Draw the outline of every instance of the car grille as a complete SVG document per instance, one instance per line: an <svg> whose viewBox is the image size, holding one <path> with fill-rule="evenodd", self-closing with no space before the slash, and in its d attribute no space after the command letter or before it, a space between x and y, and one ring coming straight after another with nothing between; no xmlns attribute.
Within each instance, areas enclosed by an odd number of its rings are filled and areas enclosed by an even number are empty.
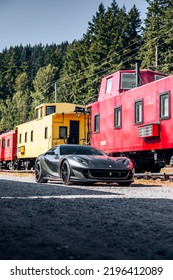
<svg viewBox="0 0 173 280"><path fill-rule="evenodd" d="M84 175L85 177L102 178L111 178L109 179L113 178L117 179L124 178L124 179L128 177L129 177L129 176L131 172L128 170L96 170L90 169L89 171L88 169L88 174L85 173Z"/></svg>

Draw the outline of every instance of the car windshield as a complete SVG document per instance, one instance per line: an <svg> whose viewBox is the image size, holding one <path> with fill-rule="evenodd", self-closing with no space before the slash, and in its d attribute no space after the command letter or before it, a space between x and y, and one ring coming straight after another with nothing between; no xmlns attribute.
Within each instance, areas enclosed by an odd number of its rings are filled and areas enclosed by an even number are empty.
<svg viewBox="0 0 173 280"><path fill-rule="evenodd" d="M60 154L63 155L73 154L84 155L103 155L101 156L105 155L104 152L93 147L89 146L71 146L66 145L64 146L60 146Z"/></svg>

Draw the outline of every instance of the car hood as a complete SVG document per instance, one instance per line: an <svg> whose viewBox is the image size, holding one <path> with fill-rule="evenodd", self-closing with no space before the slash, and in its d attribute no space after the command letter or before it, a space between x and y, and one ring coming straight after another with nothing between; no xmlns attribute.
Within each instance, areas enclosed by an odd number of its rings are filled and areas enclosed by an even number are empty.
<svg viewBox="0 0 173 280"><path fill-rule="evenodd" d="M77 157L81 159L83 159L92 162L92 163L95 167L102 168L119 168L117 169L128 167L130 160L128 158L124 157L111 157L107 156L91 155L75 155L74 158Z"/></svg>

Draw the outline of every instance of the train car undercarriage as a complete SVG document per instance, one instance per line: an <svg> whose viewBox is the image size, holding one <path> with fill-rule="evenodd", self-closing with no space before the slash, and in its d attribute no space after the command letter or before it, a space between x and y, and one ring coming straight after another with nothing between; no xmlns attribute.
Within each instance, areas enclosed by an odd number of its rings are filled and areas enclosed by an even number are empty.
<svg viewBox="0 0 173 280"><path fill-rule="evenodd" d="M161 168L163 168L167 165L169 165L170 159L173 154L173 149L164 149L166 150L144 151L128 152L122 153L113 153L113 156L126 156L133 160L135 167L135 173L154 172L160 172Z"/></svg>

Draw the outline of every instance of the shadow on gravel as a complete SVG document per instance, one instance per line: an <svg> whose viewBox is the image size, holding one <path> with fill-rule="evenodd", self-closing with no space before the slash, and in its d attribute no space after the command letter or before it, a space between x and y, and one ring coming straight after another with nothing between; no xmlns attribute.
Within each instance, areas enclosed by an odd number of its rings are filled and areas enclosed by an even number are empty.
<svg viewBox="0 0 173 280"><path fill-rule="evenodd" d="M101 259L110 260L151 259L160 260L173 259L173 204L171 199L121 198L123 191L129 192L133 187L115 189L111 191L111 187L106 191L84 187L80 188L75 186L66 187L62 186L28 183L0 180L0 259L9 260L17 259L18 260L58 260L77 259L75 260ZM145 192L146 186L143 189Z"/></svg>
<svg viewBox="0 0 173 280"><path fill-rule="evenodd" d="M8 180L1 180L0 178L0 197L5 197L3 196L11 197L9 196L16 197L25 197L33 195L34 196L44 196L46 195L51 196L56 195L54 196L62 195L60 196L67 195L72 195L70 194L77 195L95 195L99 193L100 195L108 193L108 191L98 190L100 189L94 189L98 187L103 187L103 185L83 186L75 185L66 186L61 183L54 183L40 184L29 182L16 182ZM115 192L111 192L111 187L118 187L115 185L104 185L105 187L110 189L109 190L109 194L116 195L116 193ZM117 193L117 195L122 195L119 193ZM5 183L6 187L3 186Z"/></svg>

